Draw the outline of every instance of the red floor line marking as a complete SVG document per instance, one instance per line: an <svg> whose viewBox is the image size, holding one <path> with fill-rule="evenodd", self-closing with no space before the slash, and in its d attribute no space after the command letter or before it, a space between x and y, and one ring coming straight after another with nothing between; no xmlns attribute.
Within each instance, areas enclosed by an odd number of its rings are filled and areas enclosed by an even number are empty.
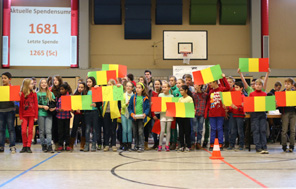
<svg viewBox="0 0 296 189"><path fill-rule="evenodd" d="M232 168L246 177L259 185L264 188L268 188L268 187L255 179L245 173L229 163L224 160L220 160L223 162L227 165L231 167ZM205 149L204 149L205 151L211 154L212 154L212 153Z"/></svg>

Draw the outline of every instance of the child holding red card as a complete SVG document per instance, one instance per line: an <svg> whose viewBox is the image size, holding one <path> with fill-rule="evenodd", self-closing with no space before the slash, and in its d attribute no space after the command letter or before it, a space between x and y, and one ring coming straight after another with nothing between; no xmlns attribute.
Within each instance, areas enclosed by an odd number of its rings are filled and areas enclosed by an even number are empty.
<svg viewBox="0 0 296 189"><path fill-rule="evenodd" d="M70 139L70 118L72 117L70 113L70 111L64 111L61 107L61 98L58 99L56 107L57 112L56 116L58 120L58 130L59 146L57 150L58 151L62 151L64 148L64 141L66 146L65 150L67 151L70 151L71 149L69 145ZM64 95L68 96L71 89L69 85L66 83L62 83L64 84L60 85L60 92L61 96L65 96Z"/></svg>
<svg viewBox="0 0 296 189"><path fill-rule="evenodd" d="M228 148L228 150L232 150L234 148L236 139L237 137L237 132L239 136L239 150L243 150L244 144L244 120L245 114L243 110L243 105L236 106L233 104L229 107L226 109L232 112L233 119L232 120L232 127L230 131L230 145ZM239 81L240 82L235 82L235 83L234 87L236 91L240 91L242 100L244 99L243 89L244 89L243 83Z"/></svg>
<svg viewBox="0 0 296 189"><path fill-rule="evenodd" d="M31 149L30 149L32 141L33 131L34 122L38 120L38 104L37 95L35 91L34 93L33 86L33 80L31 79L24 79L21 89L21 95L19 113L21 123L23 147L20 153L28 152L26 153L32 153Z"/></svg>
<svg viewBox="0 0 296 189"><path fill-rule="evenodd" d="M14 126L15 114L15 106L13 101L9 101L5 102L0 102L0 152L4 152L5 140L5 133L6 125L7 125L9 132L9 144L11 153L13 153L13 155L16 151L15 145L16 135ZM12 76L9 72L6 72L2 73L2 82L3 86L11 86L11 80Z"/></svg>
<svg viewBox="0 0 296 189"><path fill-rule="evenodd" d="M222 74L223 80L225 87L221 86L219 86L218 81L214 81L209 83L211 89L209 93L210 100L208 101L206 110L210 110L209 111L209 119L211 127L210 147L209 150L213 150L214 143L216 136L216 132L218 132L218 136L219 144L222 151L223 147L223 126L225 114L225 109L222 103L220 95L220 92L226 91L230 91L230 87L225 77L225 74ZM206 111L205 116L207 116L207 111Z"/></svg>

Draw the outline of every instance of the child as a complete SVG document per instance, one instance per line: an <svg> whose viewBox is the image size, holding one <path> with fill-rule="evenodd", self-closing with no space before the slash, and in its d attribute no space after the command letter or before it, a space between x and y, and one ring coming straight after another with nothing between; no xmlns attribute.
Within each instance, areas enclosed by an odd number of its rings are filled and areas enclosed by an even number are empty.
<svg viewBox="0 0 296 189"><path fill-rule="evenodd" d="M221 86L219 86L218 81L214 81L209 83L209 87L210 85L211 89L209 92L209 97L210 99L207 104L207 110L209 110L209 119L211 127L210 147L209 150L213 150L214 143L216 136L216 130L218 133L219 144L222 151L223 149L223 126L225 114L225 109L222 104L220 94L220 92L227 91L231 90L230 89L229 85L226 79L224 74L222 74L223 80L224 84L225 82L225 87Z"/></svg>
<svg viewBox="0 0 296 189"><path fill-rule="evenodd" d="M5 140L5 134L6 126L8 127L9 135L9 144L11 153L14 154L16 153L15 143L16 137L15 129L14 125L15 115L15 107L14 102L8 101L10 102L0 102L0 152L4 152ZM11 80L12 76L9 72L6 72L2 73L2 82L3 86L11 86Z"/></svg>
<svg viewBox="0 0 296 189"><path fill-rule="evenodd" d="M134 150L137 150L138 152L142 152L144 151L143 146L144 148L144 124L147 120L147 116L149 113L150 109L150 105L144 84L139 82L136 86L136 94L133 95L130 100L129 104L128 109L130 116L130 118L133 122L133 129L135 140L135 145Z"/></svg>
<svg viewBox="0 0 296 189"><path fill-rule="evenodd" d="M179 126L179 138L181 146L180 148L179 146L178 152L188 152L190 151L188 147L190 147L191 143L190 135L191 133L191 125L190 118L177 118L177 122ZM190 91L188 86L186 85L182 85L180 89L180 92L182 96L179 100L179 102L186 103L193 103L192 94ZM184 136L185 135L186 146L185 147Z"/></svg>
<svg viewBox="0 0 296 189"><path fill-rule="evenodd" d="M252 112L251 115L251 128L252 128L254 144L256 145L256 152L262 154L266 154L270 153L267 151L267 143L266 132L267 128L266 121L266 112ZM262 80L261 79L257 79L255 82L255 91L251 93L250 92L250 97L259 96L267 96L266 92L264 92L262 91L263 85L264 85Z"/></svg>
<svg viewBox="0 0 296 189"><path fill-rule="evenodd" d="M72 117L70 113L70 111L64 111L61 107L61 98L58 99L56 107L57 113L56 115L57 119L58 127L59 145L57 151L62 151L64 148L64 141L66 145L66 146L65 150L68 151L72 150L71 149L69 145L70 135L70 118ZM59 88L60 88L60 95L63 96L67 96L69 95L70 87L67 83L63 83Z"/></svg>
<svg viewBox="0 0 296 189"><path fill-rule="evenodd" d="M236 139L237 137L237 132L239 136L239 150L243 150L244 144L244 120L245 114L243 110L243 106L242 105L236 106L233 104L229 107L226 108L233 114L233 118L232 127L230 131L230 145L228 148L228 150L232 150L234 148ZM244 99L243 89L244 89L243 83L239 81L240 82L235 82L235 87L234 87L236 91L240 91L241 93L241 98Z"/></svg>
<svg viewBox="0 0 296 189"><path fill-rule="evenodd" d="M20 153L32 153L31 149L30 149L32 141L33 130L34 122L38 120L38 105L37 96L33 89L33 80L28 78L24 80L21 89L21 95L19 112L20 120L21 124L22 134L23 147Z"/></svg>
<svg viewBox="0 0 296 189"><path fill-rule="evenodd" d="M281 138L282 148L284 152L293 152L294 148L295 140L295 131L296 115L296 111L295 106L293 107L284 107L280 108L280 112L282 113L282 129ZM283 91L292 91L292 87L294 83L294 80L291 78L289 78L285 80L285 90ZM288 150L287 148L287 134L288 128L290 131L290 145Z"/></svg>
<svg viewBox="0 0 296 189"><path fill-rule="evenodd" d="M96 103L92 103L91 106L92 106L92 110L90 110L84 111L84 116L86 128L85 133L85 140L86 140L84 148L84 152L88 152L90 149L90 133L92 129L92 141L91 152L95 152L96 150L97 136L99 125L99 115L98 108L99 108ZM92 93L91 88L95 86L96 85L96 81L94 77L88 77L86 81L87 81L86 86L86 91L87 95L92 95Z"/></svg>
<svg viewBox="0 0 296 189"><path fill-rule="evenodd" d="M55 97L53 93L49 91L47 83L47 80L43 78L44 79L40 79L39 86L39 92L37 93L38 105L39 110L38 111L38 121L39 129L40 133L39 134L43 152L49 152L53 153L52 144L51 142L52 138L52 112L56 110L55 106L50 106L50 104L55 104ZM45 137L46 135L46 139L45 141Z"/></svg>
<svg viewBox="0 0 296 189"><path fill-rule="evenodd" d="M121 112L122 130L122 134L123 150L126 151L131 149L132 137L132 120L130 119L129 118L128 106L130 101L130 99L133 94L133 85L131 82L127 82L125 87L126 91L124 94L124 97L122 101L121 102Z"/></svg>
<svg viewBox="0 0 296 189"><path fill-rule="evenodd" d="M177 80L175 76L170 76L169 81L169 83L171 87L172 93L174 96L175 97L179 96L179 88L175 85L177 84Z"/></svg>
<svg viewBox="0 0 296 189"><path fill-rule="evenodd" d="M233 115L231 111L228 111L226 114L226 116L224 120L224 125L223 132L225 139L225 141L224 148L228 148L229 146L230 137L233 124ZM227 81L230 87L230 91L235 91L235 86L234 88L235 80L232 76L228 76L227 79ZM225 86L224 82L222 85Z"/></svg>
<svg viewBox="0 0 296 189"><path fill-rule="evenodd" d="M201 142L203 130L204 118L205 109L206 107L207 93L206 93L202 91L202 86L204 85L194 85L195 91L193 94L193 98L195 106L195 113L194 126L198 127L197 128L197 140L196 149L201 149ZM191 135L191 141L194 145L195 142L195 135L194 131Z"/></svg>
<svg viewBox="0 0 296 189"><path fill-rule="evenodd" d="M168 153L170 151L169 146L171 130L171 124L173 120L173 117L168 117L166 116L166 112L161 112L160 115L161 130L158 149L159 153L162 149L162 145L165 131L165 129L167 134L166 137L166 142L165 149ZM163 93L159 94L159 97L173 97L172 93L171 95L170 92L170 88L171 90L169 83L166 82L162 85L162 89Z"/></svg>
<svg viewBox="0 0 296 189"><path fill-rule="evenodd" d="M119 106L120 102L114 101L105 101L103 104L103 108L104 128L104 152L110 151L109 150L109 141L111 140L112 151L115 152L117 152L116 141L116 134L117 122L117 118L121 116L119 112L120 107ZM108 86L112 86L116 85L116 84L115 80L111 79L108 82Z"/></svg>
<svg viewBox="0 0 296 189"><path fill-rule="evenodd" d="M184 77L186 85L188 86L190 91L193 92L194 92L194 87L192 86L193 84L192 79L192 75L190 74L186 74L182 77Z"/></svg>
<svg viewBox="0 0 296 189"><path fill-rule="evenodd" d="M80 151L83 151L85 143L85 121L83 112L79 111L81 110L76 110L75 112L74 110L74 115L73 126L71 131L70 146L71 150L75 149L74 148L74 143L76 139L76 135L77 133L78 127L81 127L82 131L81 136ZM86 95L86 84L83 82L81 80L77 87L76 92L75 90L74 95Z"/></svg>
<svg viewBox="0 0 296 189"><path fill-rule="evenodd" d="M52 126L52 138L55 145L55 150L56 152L59 146L58 126L57 120L58 120L56 116L56 111L54 111L52 117L53 115ZM61 95L60 94L60 85L64 84L61 76L54 76L53 79L53 85L51 89L56 99L56 103L58 101Z"/></svg>

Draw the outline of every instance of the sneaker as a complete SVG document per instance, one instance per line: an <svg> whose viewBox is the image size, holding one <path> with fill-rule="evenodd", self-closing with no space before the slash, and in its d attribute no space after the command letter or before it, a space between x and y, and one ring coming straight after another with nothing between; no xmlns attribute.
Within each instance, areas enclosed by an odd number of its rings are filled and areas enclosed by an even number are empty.
<svg viewBox="0 0 296 189"><path fill-rule="evenodd" d="M14 145L13 147L10 147L11 154L15 154L16 153L16 149Z"/></svg>
<svg viewBox="0 0 296 189"><path fill-rule="evenodd" d="M284 152L287 152L287 145L283 145L282 148Z"/></svg>
<svg viewBox="0 0 296 189"><path fill-rule="evenodd" d="M165 146L166 153L167 152L171 151L170 150L169 146Z"/></svg>
<svg viewBox="0 0 296 189"><path fill-rule="evenodd" d="M226 142L223 147L226 148L230 147L229 146L229 143L227 142ZM220 148L221 148L221 147L220 146Z"/></svg>
<svg viewBox="0 0 296 189"><path fill-rule="evenodd" d="M158 152L161 152L162 150L162 146L159 145L158 148Z"/></svg>
<svg viewBox="0 0 296 189"><path fill-rule="evenodd" d="M67 146L66 149L66 151L71 151L73 149L71 147Z"/></svg>
<svg viewBox="0 0 296 189"><path fill-rule="evenodd" d="M269 154L268 150L267 149L263 149L265 150L262 150L262 154Z"/></svg>
<svg viewBox="0 0 296 189"><path fill-rule="evenodd" d="M29 148L31 147L27 147L27 153L32 153L31 149Z"/></svg>
<svg viewBox="0 0 296 189"><path fill-rule="evenodd" d="M191 146L191 150L194 150L196 146L194 145L196 144L192 144Z"/></svg>
<svg viewBox="0 0 296 189"><path fill-rule="evenodd" d="M100 145L98 145L97 148L97 150L101 150L102 146Z"/></svg>
<svg viewBox="0 0 296 189"><path fill-rule="evenodd" d="M49 145L47 149L47 152L54 153L53 148L52 150L52 145Z"/></svg>
<svg viewBox="0 0 296 189"><path fill-rule="evenodd" d="M239 148L240 151L243 151L244 149L241 145Z"/></svg>
<svg viewBox="0 0 296 189"><path fill-rule="evenodd" d="M176 143L171 143L170 148L170 150L175 150L176 148Z"/></svg>
<svg viewBox="0 0 296 189"><path fill-rule="evenodd" d="M61 152L63 149L62 145L61 147L60 145L57 149L58 152Z"/></svg>
<svg viewBox="0 0 296 189"><path fill-rule="evenodd" d="M196 146L196 150L198 150L202 149L201 144L197 143Z"/></svg>
<svg viewBox="0 0 296 189"><path fill-rule="evenodd" d="M256 149L256 153L261 153L262 151L262 149Z"/></svg>
<svg viewBox="0 0 296 189"><path fill-rule="evenodd" d="M184 147L180 147L178 150L178 152L184 152Z"/></svg>
<svg viewBox="0 0 296 189"><path fill-rule="evenodd" d="M24 153L27 152L27 147L23 147L21 151L20 152L20 153Z"/></svg>
<svg viewBox="0 0 296 189"><path fill-rule="evenodd" d="M124 145L125 144L121 143L119 149L122 150L123 150ZM116 151L117 151L117 150L116 149Z"/></svg>
<svg viewBox="0 0 296 189"><path fill-rule="evenodd" d="M294 148L293 144L292 146L291 144L289 147L289 152L293 152Z"/></svg>
<svg viewBox="0 0 296 189"><path fill-rule="evenodd" d="M184 151L186 152L190 152L190 149L186 147Z"/></svg>
<svg viewBox="0 0 296 189"><path fill-rule="evenodd" d="M43 144L42 146L42 150L43 152L47 152L47 145Z"/></svg>
<svg viewBox="0 0 296 189"><path fill-rule="evenodd" d="M116 146L112 146L112 150L113 152L117 152L117 147Z"/></svg>
<svg viewBox="0 0 296 189"><path fill-rule="evenodd" d="M233 150L233 148L234 147L230 146L226 149L229 150Z"/></svg>
<svg viewBox="0 0 296 189"><path fill-rule="evenodd" d="M138 148L137 152L142 153L140 152L144 152L144 149L142 148Z"/></svg>
<svg viewBox="0 0 296 189"><path fill-rule="evenodd" d="M104 151L105 152L109 151L109 146L105 146Z"/></svg>
<svg viewBox="0 0 296 189"><path fill-rule="evenodd" d="M203 143L202 147L205 148L207 148L207 142L203 142Z"/></svg>
<svg viewBox="0 0 296 189"><path fill-rule="evenodd" d="M4 147L0 147L0 152L4 152Z"/></svg>
<svg viewBox="0 0 296 189"><path fill-rule="evenodd" d="M96 143L92 143L91 150L91 152L96 152Z"/></svg>
<svg viewBox="0 0 296 189"><path fill-rule="evenodd" d="M135 151L138 151L138 147L135 147L130 150L137 152Z"/></svg>

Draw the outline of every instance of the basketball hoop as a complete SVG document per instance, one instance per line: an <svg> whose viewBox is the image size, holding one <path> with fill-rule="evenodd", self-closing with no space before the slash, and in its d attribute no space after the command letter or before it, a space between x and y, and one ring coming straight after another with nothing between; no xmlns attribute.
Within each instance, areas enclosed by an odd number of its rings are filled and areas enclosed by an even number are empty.
<svg viewBox="0 0 296 189"><path fill-rule="evenodd" d="M182 51L184 52L180 52L183 56L183 64L189 64L190 62L191 52L187 51Z"/></svg>

